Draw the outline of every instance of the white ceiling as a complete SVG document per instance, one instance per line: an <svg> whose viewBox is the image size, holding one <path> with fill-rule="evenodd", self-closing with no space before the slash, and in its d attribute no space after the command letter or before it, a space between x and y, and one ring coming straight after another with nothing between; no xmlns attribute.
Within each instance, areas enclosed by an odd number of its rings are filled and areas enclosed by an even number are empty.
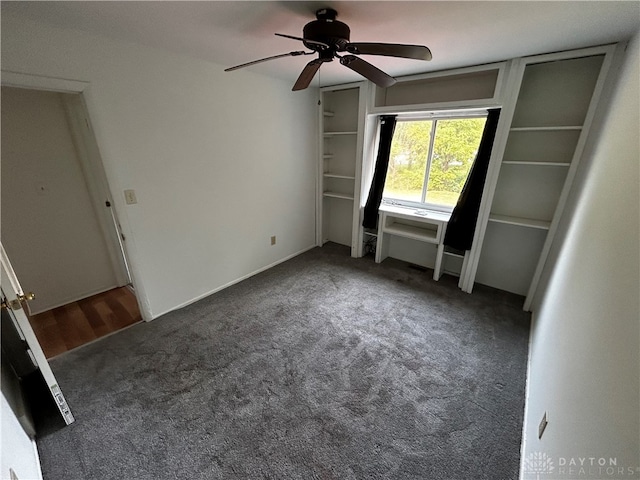
<svg viewBox="0 0 640 480"><path fill-rule="evenodd" d="M539 2L527 1L469 2L447 1L333 1L319 2L273 1L239 1L163 2L95 1L1 2L2 14L27 16L41 22L143 44L208 60L226 67L277 54L304 49L300 42L274 36L275 32L301 36L304 24L314 19L314 12L321 7L332 7L338 11L339 19L351 27L351 40L428 45L434 55L431 62L368 56L367 60L394 76L493 62L525 55L596 45L629 39L640 27L640 1L633 1ZM294 81L311 56L284 58L249 67L254 72ZM323 86L359 80L359 76L336 62L322 66L320 81Z"/></svg>

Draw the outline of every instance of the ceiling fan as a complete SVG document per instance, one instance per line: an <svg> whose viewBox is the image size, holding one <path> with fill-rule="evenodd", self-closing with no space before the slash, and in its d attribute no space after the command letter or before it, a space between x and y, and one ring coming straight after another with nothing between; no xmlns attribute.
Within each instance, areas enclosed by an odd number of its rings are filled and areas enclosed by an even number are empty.
<svg viewBox="0 0 640 480"><path fill-rule="evenodd" d="M374 43L350 42L350 28L344 23L336 20L337 11L330 8L326 8L316 11L316 20L309 22L303 27L303 38L278 33L274 35L301 41L312 52L302 51L294 51L257 60L225 69L225 71L231 71L282 57L318 54L318 58L311 61L304 68L293 87L293 91L302 90L307 88L322 64L338 58L341 64L354 71L381 87L388 87L395 84L396 80L381 70L356 55L376 55L397 57L430 61L432 57L430 50L426 46L383 43Z"/></svg>

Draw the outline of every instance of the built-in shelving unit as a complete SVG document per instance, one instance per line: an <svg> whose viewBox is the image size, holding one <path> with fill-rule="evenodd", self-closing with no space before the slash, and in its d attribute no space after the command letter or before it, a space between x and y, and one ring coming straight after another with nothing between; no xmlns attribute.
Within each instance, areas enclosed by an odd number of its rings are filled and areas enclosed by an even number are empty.
<svg viewBox="0 0 640 480"><path fill-rule="evenodd" d="M524 308L529 310L589 134L595 111L617 46L610 45L521 58L499 63L398 78L394 86L383 88L364 82L320 89L320 152L319 165L317 245L330 241L350 246L352 257L375 251L378 262L387 256L430 267L434 264L436 278L445 270L460 275L460 287L470 293L475 282L526 296ZM379 116L387 114L429 114L443 110L487 109L501 107L501 113L486 181L472 249L468 253L451 250L442 245L442 230L434 234L433 227L413 214L391 211L386 204L380 210L381 221L378 231L362 228L360 224L376 156Z"/></svg>
<svg viewBox="0 0 640 480"><path fill-rule="evenodd" d="M361 113L361 84L352 84L338 87L321 88L320 115L322 143L320 158L318 213L318 246L330 241L351 247L354 257L357 234L358 203L354 200L360 196L360 182L363 117Z"/></svg>
<svg viewBox="0 0 640 480"><path fill-rule="evenodd" d="M437 114L441 111L445 111L453 115L455 111L482 111L499 106L502 102L509 62L500 62L465 68L400 77L392 87L384 88L370 84L367 95L366 126L364 130L363 185L365 196L372 180L377 149L379 122L380 116L387 114L427 116ZM396 231L391 225L383 238L364 231L363 240L365 247L362 251L369 251L374 237L391 257L428 268L433 268L440 258L444 267L441 271L460 276L463 267L464 251L461 256L453 252L443 252L438 254L437 247L431 242L425 241L424 235L419 233L412 235L410 228L401 226Z"/></svg>
<svg viewBox="0 0 640 480"><path fill-rule="evenodd" d="M462 288L470 292L474 281L526 296L525 309L529 309L546 256L565 203L582 151L610 60L613 47L597 47L573 52L565 52L524 58L515 62L511 83L513 103L505 105L500 119L504 133L494 146L493 162L498 162L495 177L486 179L485 194L492 197L485 204L489 211L483 224L479 224L469 274Z"/></svg>

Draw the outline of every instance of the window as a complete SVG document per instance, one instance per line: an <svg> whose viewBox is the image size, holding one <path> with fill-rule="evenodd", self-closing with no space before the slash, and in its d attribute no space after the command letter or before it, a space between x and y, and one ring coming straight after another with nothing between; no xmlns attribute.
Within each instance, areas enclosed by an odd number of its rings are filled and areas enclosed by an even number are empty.
<svg viewBox="0 0 640 480"><path fill-rule="evenodd" d="M486 115L482 116L450 117L434 117L427 119L406 119L398 118L394 133L383 195L383 199L387 202L433 208L441 210L453 210L476 156L486 121Z"/></svg>

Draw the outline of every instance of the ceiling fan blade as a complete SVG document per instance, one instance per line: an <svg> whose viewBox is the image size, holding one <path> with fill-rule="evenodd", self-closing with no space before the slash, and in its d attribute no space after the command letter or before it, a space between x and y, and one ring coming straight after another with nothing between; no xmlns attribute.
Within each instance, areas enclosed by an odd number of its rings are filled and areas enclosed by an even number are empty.
<svg viewBox="0 0 640 480"><path fill-rule="evenodd" d="M232 71L260 63L272 60L289 56L293 56L308 55L315 53L316 52L295 51L291 52L282 54L268 57L246 63L228 68L223 71L227 72Z"/></svg>
<svg viewBox="0 0 640 480"><path fill-rule="evenodd" d="M285 34L275 33L276 36L297 40L305 42L309 44L317 45L323 47L323 49L328 49L329 45L325 43L308 39L307 39L300 37L293 36Z"/></svg>
<svg viewBox="0 0 640 480"><path fill-rule="evenodd" d="M292 91L296 91L306 89L309 85L314 77L316 73L324 61L323 59L315 59L308 63L303 70L297 80L292 89Z"/></svg>
<svg viewBox="0 0 640 480"><path fill-rule="evenodd" d="M351 55L347 55L340 58L340 63L358 73L371 81L377 85L384 88L392 86L396 83L395 79L373 65L358 57Z"/></svg>
<svg viewBox="0 0 640 480"><path fill-rule="evenodd" d="M383 43L350 43L345 46L346 51L353 54L365 54L398 57L429 61L433 58L431 52L426 46L416 45L393 44Z"/></svg>

